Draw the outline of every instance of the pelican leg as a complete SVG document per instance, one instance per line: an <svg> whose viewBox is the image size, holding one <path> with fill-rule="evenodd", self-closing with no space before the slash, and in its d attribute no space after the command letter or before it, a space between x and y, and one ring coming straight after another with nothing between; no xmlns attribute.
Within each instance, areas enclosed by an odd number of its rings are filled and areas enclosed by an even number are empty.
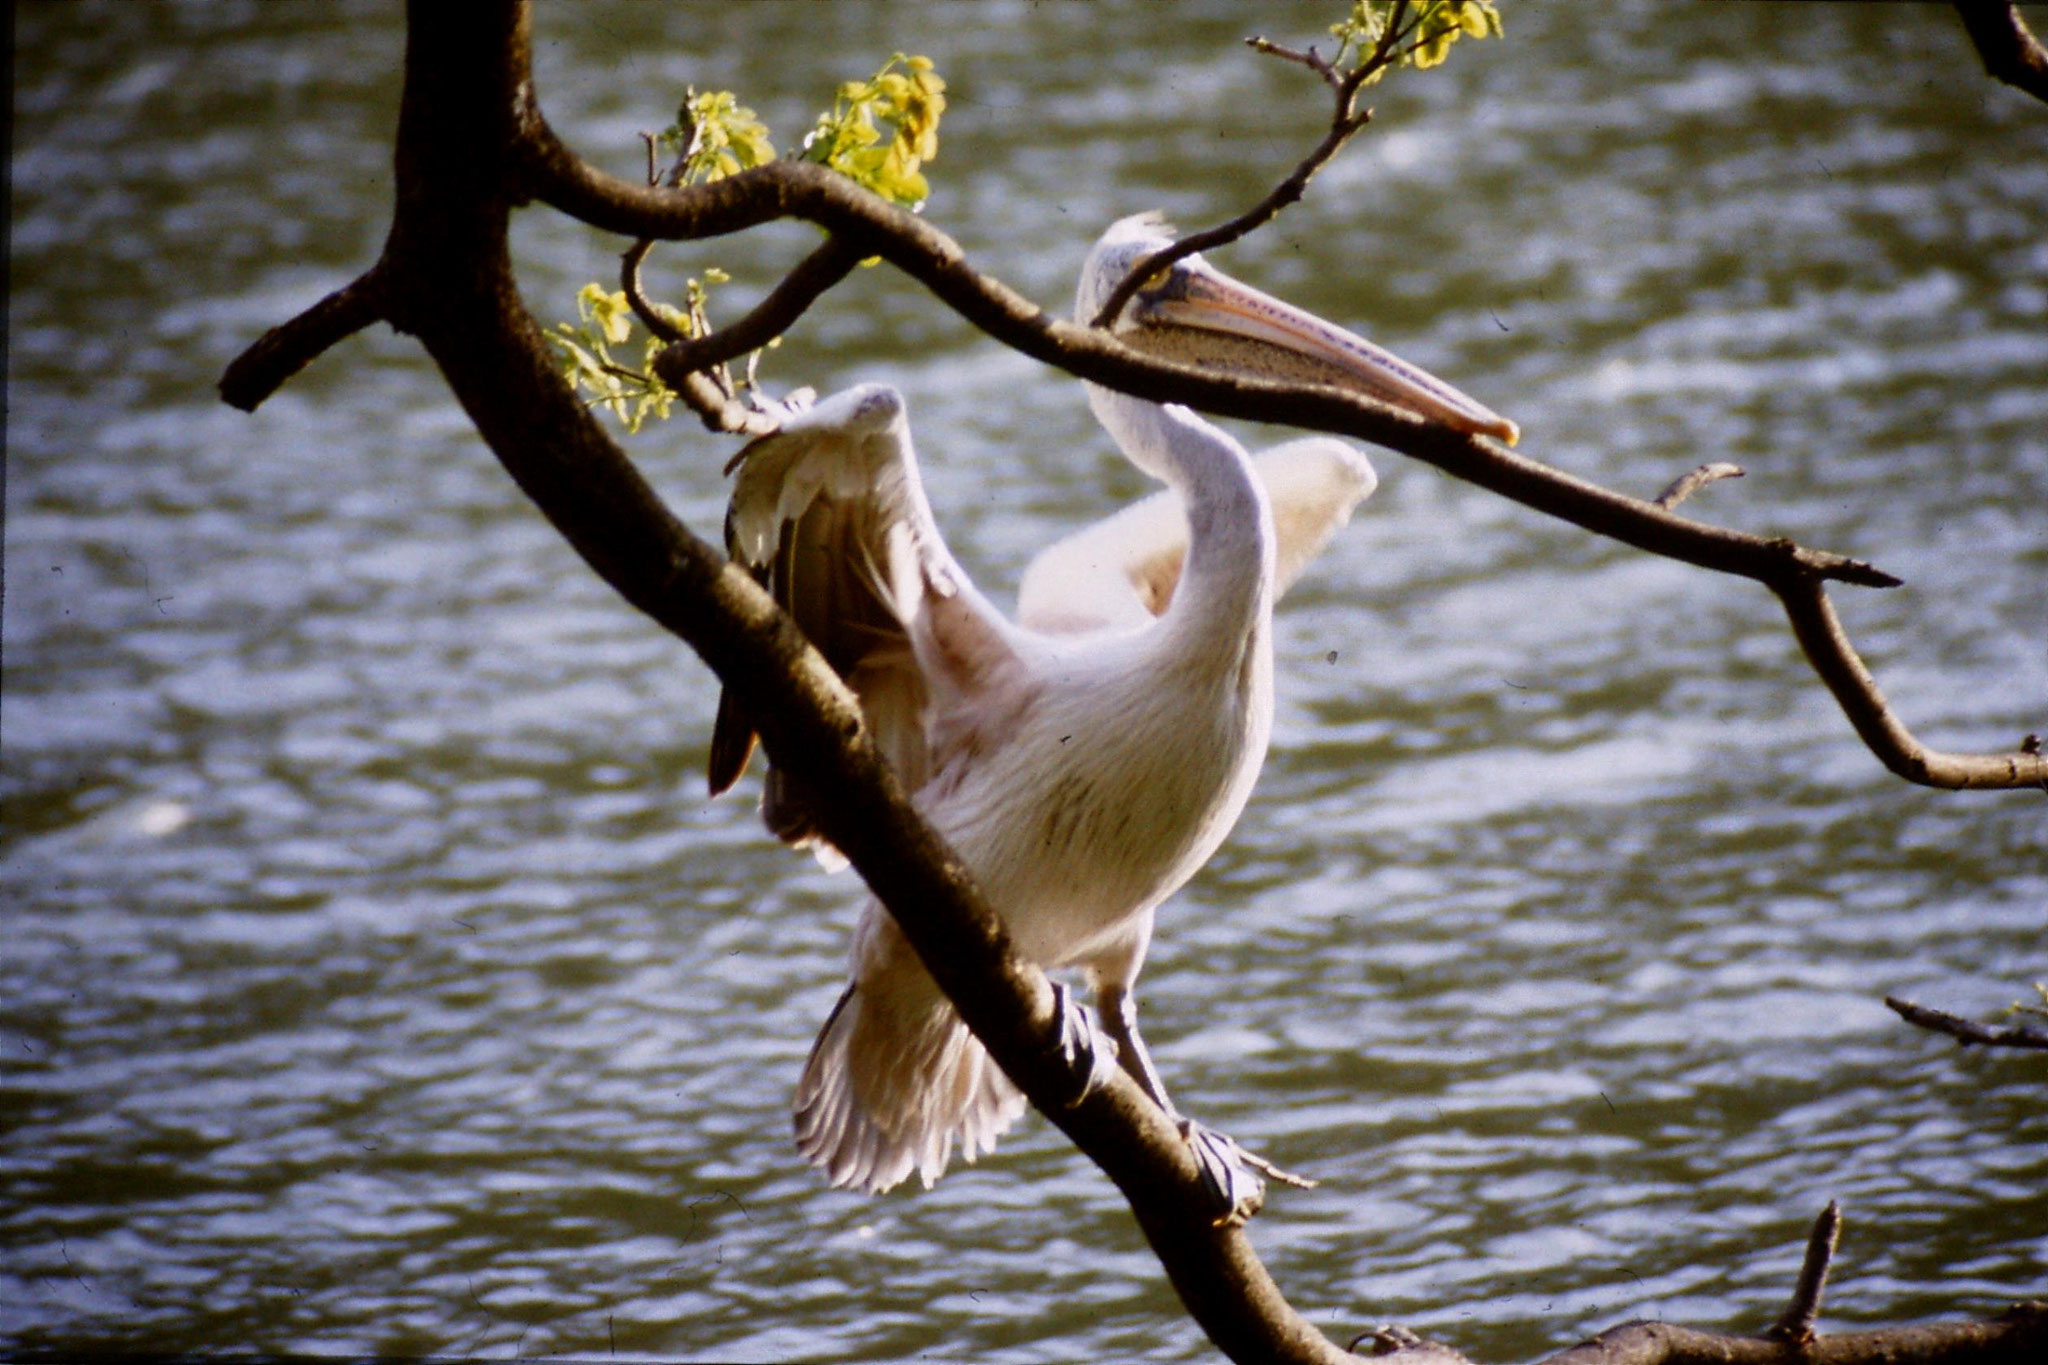
<svg viewBox="0 0 2048 1365"><path fill-rule="evenodd" d="M1086 1008L1075 999L1071 990L1063 983L1055 981L1052 986L1059 1023L1058 1050L1073 1072L1082 1077L1080 1090L1068 1104L1077 1105L1106 1083L1116 1063L1111 1059L1118 1047Z"/></svg>
<svg viewBox="0 0 2048 1365"><path fill-rule="evenodd" d="M1317 1182L1282 1169L1232 1139L1181 1114L1168 1097L1157 1070L1137 1029L1135 998L1128 989L1104 983L1098 992L1098 1007L1103 1019L1103 1031L1113 1040L1125 1070L1174 1123L1193 1152L1214 1205L1221 1211L1215 1220L1218 1225L1243 1224L1262 1207L1266 1178L1301 1188L1313 1188Z"/></svg>

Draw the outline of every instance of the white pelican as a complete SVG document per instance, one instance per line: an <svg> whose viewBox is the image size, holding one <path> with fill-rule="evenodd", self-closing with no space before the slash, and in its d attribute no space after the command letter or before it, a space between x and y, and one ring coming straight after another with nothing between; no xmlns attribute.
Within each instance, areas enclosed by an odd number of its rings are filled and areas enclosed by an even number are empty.
<svg viewBox="0 0 2048 1365"><path fill-rule="evenodd" d="M1204 863L1238 818L1266 753L1273 711L1272 602L1376 485L1365 457L1329 438L1290 441L1253 461L1234 439L1192 412L1088 386L1092 409L1129 459L1167 489L1043 551L1026 571L1014 624L975 588L946 547L921 487L902 400L889 386L863 385L828 398L746 449L728 515L727 539L859 696L872 736L920 810L968 866L1023 954L1048 969L1080 968L1123 1066L1191 1139L1226 1217L1255 1209L1261 1186L1241 1162L1276 1171L1176 1112L1137 1032L1133 992L1159 905ZM880 1193L916 1172L929 1187L958 1143L970 1162L1017 1119L1025 1100L962 1023L881 904L870 899L853 936L851 980L810 1053L794 1102L798 1146L834 1185ZM1515 439L1514 424L1354 335L1232 280L1191 256L1155 278L1126 308L1116 334L1140 350L1235 371L1349 387L1464 431ZM1075 315L1085 323L1134 262L1171 240L1156 214L1118 221L1093 248L1080 283ZM768 827L797 846L822 844L805 793L771 769L762 802ZM723 699L710 762L714 795L739 777L754 742L740 702Z"/></svg>

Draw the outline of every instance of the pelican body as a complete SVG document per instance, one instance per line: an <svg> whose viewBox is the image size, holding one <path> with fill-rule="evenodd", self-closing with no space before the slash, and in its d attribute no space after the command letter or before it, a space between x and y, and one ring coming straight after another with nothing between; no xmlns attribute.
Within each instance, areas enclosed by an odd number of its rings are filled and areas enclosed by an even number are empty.
<svg viewBox="0 0 2048 1365"><path fill-rule="evenodd" d="M746 449L727 518L728 546L771 590L860 698L871 733L921 812L966 864L1024 955L1046 968L1082 971L1120 1062L1169 1115L1179 1120L1137 1031L1134 990L1159 906L1209 859L1243 810L1267 750L1273 714L1273 601L1376 485L1370 464L1342 442L1319 438L1289 442L1253 460L1236 440L1191 411L1088 386L1091 408L1127 457L1165 490L1043 551L1027 569L1013 623L977 590L946 548L922 491L903 401L894 388L869 384L826 398ZM798 1085L794 1117L799 1148L835 1185L879 1193L915 1174L929 1187L958 1147L972 1161L1019 1117L1025 1099L968 1031L882 905L870 899L853 934L850 983L821 1031ZM1514 439L1514 425L1362 339L1236 282L1191 256L1147 283L1117 325L1121 340L1156 354L1244 373L1341 385L1464 430ZM1163 223L1149 215L1117 222L1097 243L1083 272L1075 313L1085 323L1134 262L1171 240ZM763 818L777 835L830 861L809 794L772 768L763 795ZM714 793L736 780L753 746L743 706L729 695L722 701L710 766Z"/></svg>

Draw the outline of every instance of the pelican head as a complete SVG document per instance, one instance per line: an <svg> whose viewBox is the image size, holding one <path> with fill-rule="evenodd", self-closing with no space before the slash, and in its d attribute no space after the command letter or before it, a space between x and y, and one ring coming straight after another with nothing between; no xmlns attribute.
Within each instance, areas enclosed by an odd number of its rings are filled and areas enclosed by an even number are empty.
<svg viewBox="0 0 2048 1365"><path fill-rule="evenodd" d="M1286 382L1327 384L1366 395L1462 433L1488 435L1513 446L1519 428L1452 386L1346 330L1233 279L1210 266L1197 253L1176 262L1138 290L1113 326L1119 340L1158 358ZM1157 213L1126 218L1112 225L1096 243L1083 270L1076 303L1076 321L1090 323L1112 291L1138 261L1173 242L1171 229Z"/></svg>

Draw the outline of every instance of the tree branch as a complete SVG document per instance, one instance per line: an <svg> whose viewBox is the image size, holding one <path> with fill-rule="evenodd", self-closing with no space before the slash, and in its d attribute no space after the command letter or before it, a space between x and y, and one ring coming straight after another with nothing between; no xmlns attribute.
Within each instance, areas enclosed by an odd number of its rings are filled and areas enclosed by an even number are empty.
<svg viewBox="0 0 2048 1365"><path fill-rule="evenodd" d="M301 369L340 341L386 317L385 277L375 265L369 271L286 322L269 330L230 364L217 385L224 402L250 413Z"/></svg>
<svg viewBox="0 0 2048 1365"><path fill-rule="evenodd" d="M1977 1046L2048 1050L2048 1030L2029 1024L2003 1028L1996 1028L1941 1010L1924 1006L1892 996L1886 996L1885 1004L1909 1023L1921 1028L1953 1037L1964 1046Z"/></svg>
<svg viewBox="0 0 2048 1365"><path fill-rule="evenodd" d="M1745 470L1731 462L1711 462L1699 466L1670 483L1652 502L1659 509L1670 511L1702 488L1721 479L1745 477Z"/></svg>
<svg viewBox="0 0 2048 1365"><path fill-rule="evenodd" d="M1832 1199L1815 1221L1794 1293L1785 1312L1770 1331L1774 1338L1799 1347L1806 1347L1816 1339L1814 1329L1832 1260L1838 1245L1842 1222L1838 1204Z"/></svg>
<svg viewBox="0 0 2048 1365"><path fill-rule="evenodd" d="M1899 720L1849 640L1819 577L1806 574L1768 583L1785 606L1793 631L1813 668L1832 693L1868 748L1896 775L1919 784L1944 789L2006 789L2038 786L2048 791L2048 758L2024 742L2012 752L1987 755L1956 754L1933 750L1922 744Z"/></svg>
<svg viewBox="0 0 2048 1365"><path fill-rule="evenodd" d="M1987 74L2044 102L2048 102L2048 49L2031 33L2014 3L1998 3L1994 0L1955 0L1955 7L1968 34L1983 61Z"/></svg>
<svg viewBox="0 0 2048 1365"><path fill-rule="evenodd" d="M732 233L785 214L817 223L861 253L882 256L1001 343L1075 375L1154 401L1182 403L1211 413L1351 436L1401 452L1526 506L1639 549L1764 584L1784 599L1803 647L1867 744L1891 771L1912 781L1943 788L2048 787L2048 759L2035 752L1953 756L1926 748L1898 720L1844 636L1819 585L1826 581L1887 588L1900 580L1857 559L1697 522L1533 461L1486 438L1453 432L1370 399L1328 388L1246 379L1141 357L1105 333L1061 322L1002 284L971 269L958 245L925 221L869 196L816 165L781 161L685 191L652 191L605 174L578 159L541 124L527 150L535 195L592 225L637 236L691 238Z"/></svg>
<svg viewBox="0 0 2048 1365"><path fill-rule="evenodd" d="M519 146L532 125L527 6L519 0L498 0L490 7L409 6L406 74L398 132L397 209L378 272L388 283L394 325L419 338L499 461L569 543L624 598L691 645L727 685L749 696L750 713L776 765L837 799L820 812L825 834L858 868L979 1039L1036 1105L1092 1156L1122 1190L1190 1313L1232 1358L1334 1363L1351 1359L1286 1304L1240 1228L1211 1225L1194 1156L1169 1119L1119 1070L1078 1102L1081 1080L1061 1053L1059 1022L1047 978L1013 949L1001 924L959 863L911 806L869 739L856 700L753 579L681 524L563 383L515 284L507 231L511 206L526 196Z"/></svg>
<svg viewBox="0 0 2048 1365"><path fill-rule="evenodd" d="M2028 1301L1989 1321L1942 1323L1821 1336L1798 1348L1770 1337L1746 1337L1705 1332L1661 1322L1629 1323L1547 1358L1540 1365L1876 1365L1908 1365L1908 1361L1936 1365L1962 1361L2032 1365L2048 1349L2048 1305Z"/></svg>
<svg viewBox="0 0 2048 1365"><path fill-rule="evenodd" d="M1301 54L1256 37L1246 40L1254 50L1305 64L1334 86L1336 106L1327 132L1315 148L1280 182L1250 209L1219 225L1186 236L1138 261L1116 286L1089 325L1107 331L1144 282L1181 259L1243 238L1301 199L1309 182L1372 118L1372 110L1355 111L1356 94L1370 68L1369 62L1342 79L1312 48Z"/></svg>
<svg viewBox="0 0 2048 1365"><path fill-rule="evenodd" d="M673 385L681 375L709 368L762 348L786 332L821 296L846 278L863 256L839 237L830 237L799 262L758 305L741 319L706 335L673 339L655 361L656 372Z"/></svg>

